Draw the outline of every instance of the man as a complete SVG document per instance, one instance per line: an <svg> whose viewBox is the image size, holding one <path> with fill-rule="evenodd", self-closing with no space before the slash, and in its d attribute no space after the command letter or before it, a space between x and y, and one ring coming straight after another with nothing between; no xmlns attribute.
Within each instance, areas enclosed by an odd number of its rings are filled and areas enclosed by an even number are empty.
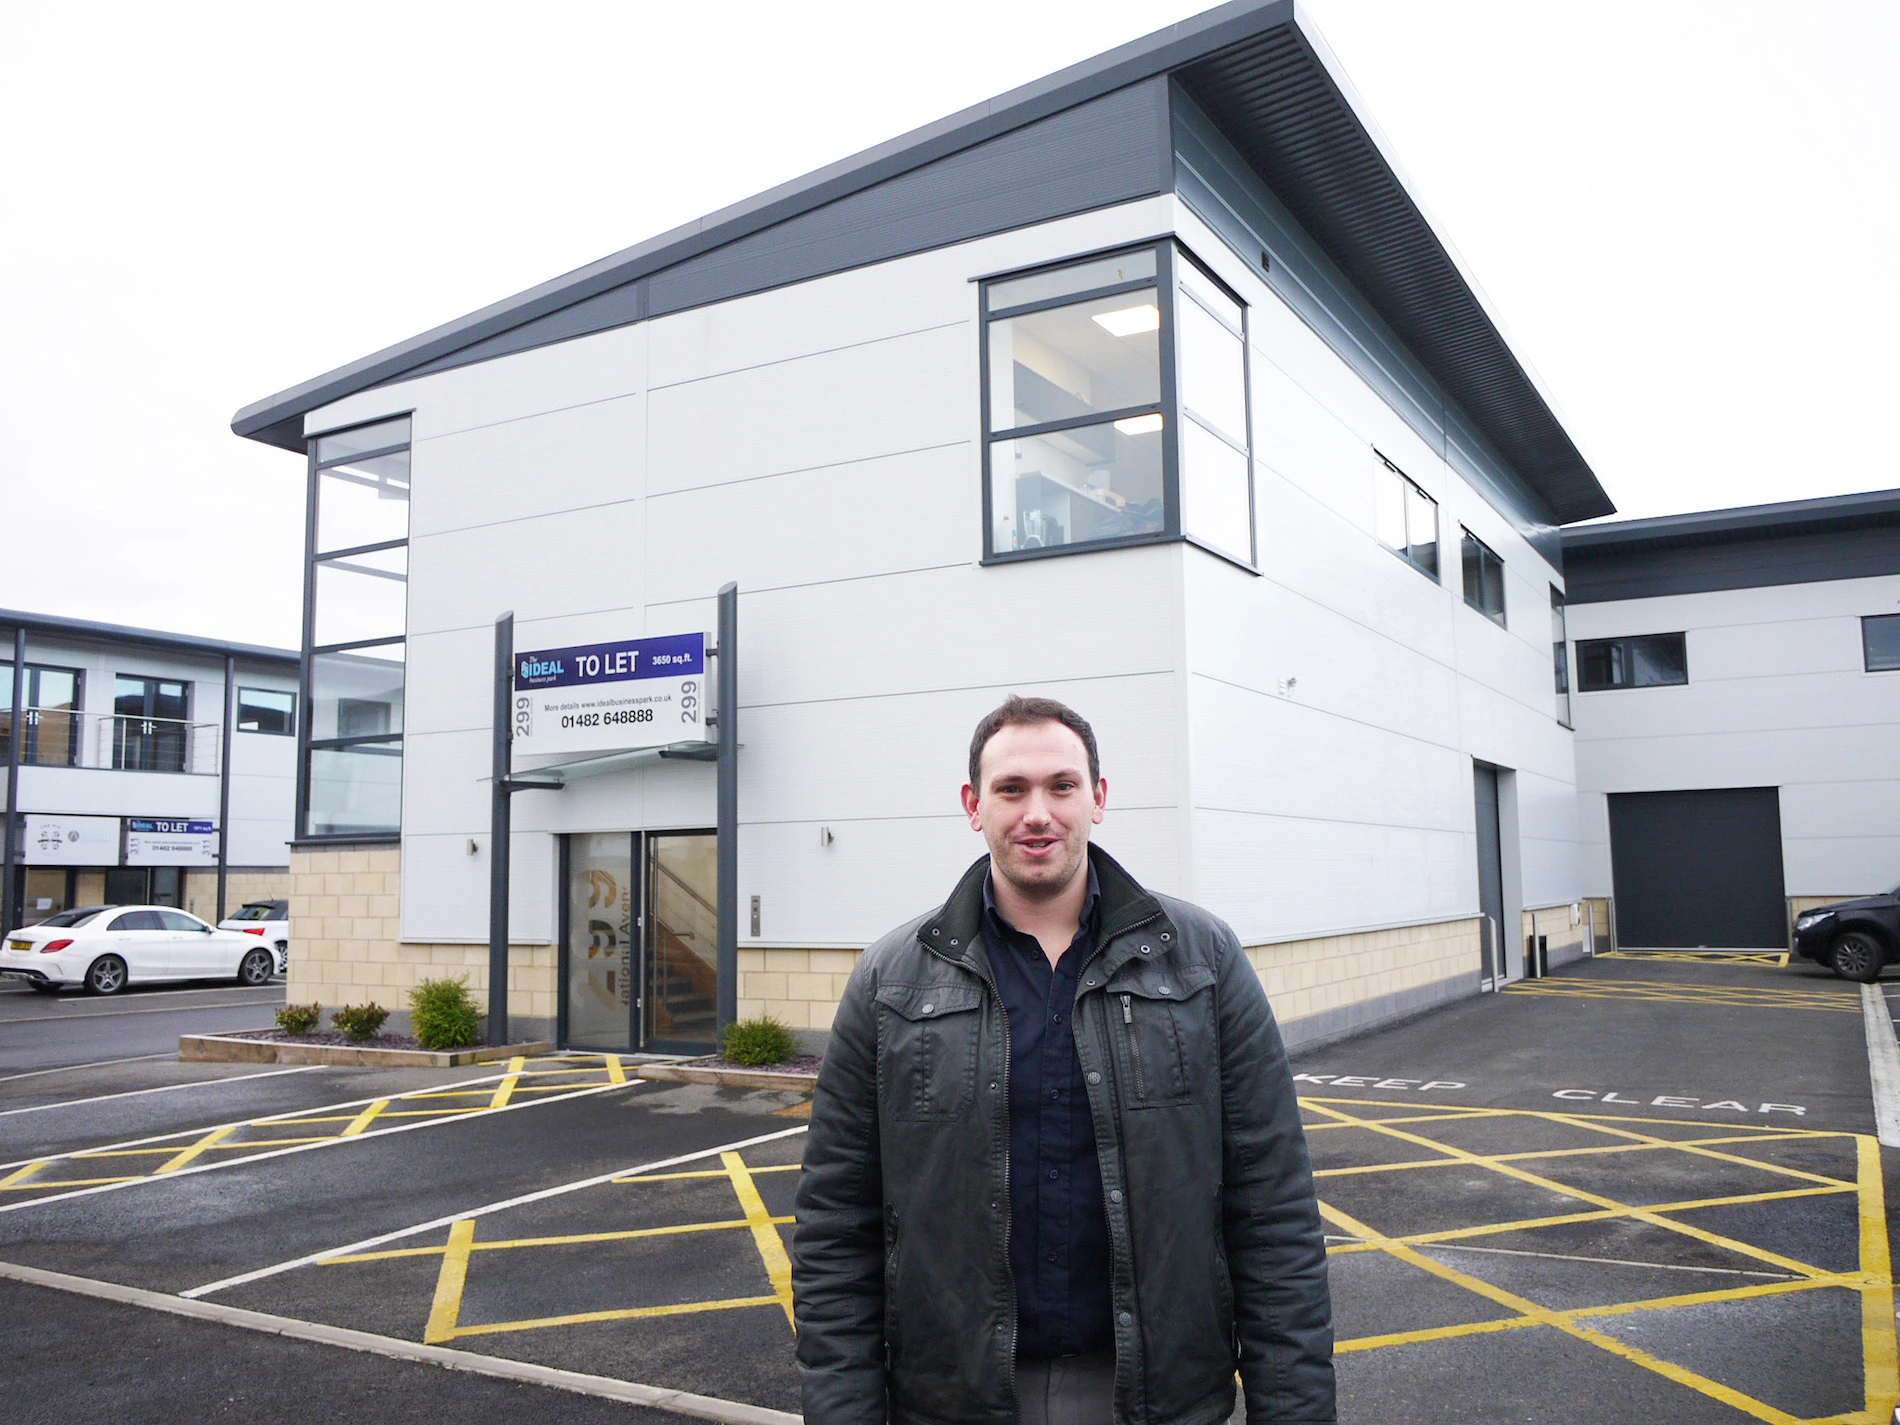
<svg viewBox="0 0 1900 1425"><path fill-rule="evenodd" d="M1012 697L977 725L962 806L990 847L937 910L890 933L863 955L840 1005L820 1074L798 1196L793 1286L806 1425L1216 1425L1232 1412L1238 1369L1251 1423L1333 1421L1332 1333L1323 1236L1286 1056L1260 984L1231 929L1195 905L1149 893L1089 839L1107 807L1094 733L1079 715L1056 701Z"/></svg>

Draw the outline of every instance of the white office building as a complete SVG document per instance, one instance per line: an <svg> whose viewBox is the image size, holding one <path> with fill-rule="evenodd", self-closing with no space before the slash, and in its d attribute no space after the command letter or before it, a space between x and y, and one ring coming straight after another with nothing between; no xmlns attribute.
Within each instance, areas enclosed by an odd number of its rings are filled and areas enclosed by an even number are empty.
<svg viewBox="0 0 1900 1425"><path fill-rule="evenodd" d="M956 805L971 727L1009 691L1060 697L1096 723L1111 797L1100 841L1149 885L1208 904L1239 931L1295 1044L1427 1007L1523 972L1527 934L1561 960L1587 936L1574 746L1553 669L1552 622L1564 590L1559 527L1612 512L1608 498L1457 260L1425 219L1319 39L1288 0L1230 5L1040 81L245 408L234 429L306 459L311 511L291 997L397 1005L417 978L448 972L486 986L495 617L512 610L517 650L562 650L713 629L718 588L739 586L736 986L720 985L714 765L653 752L565 768L513 802L509 993L515 1024L603 1050L706 1042L716 995L821 1032L861 947L938 900L982 846Z"/></svg>
<svg viewBox="0 0 1900 1425"><path fill-rule="evenodd" d="M247 900L287 898L294 798L299 658L291 651L48 615L0 610L0 772L15 831L0 884L7 891L3 917L8 927L33 923L76 905L151 903L179 907L207 919L220 918L220 881L228 910Z"/></svg>

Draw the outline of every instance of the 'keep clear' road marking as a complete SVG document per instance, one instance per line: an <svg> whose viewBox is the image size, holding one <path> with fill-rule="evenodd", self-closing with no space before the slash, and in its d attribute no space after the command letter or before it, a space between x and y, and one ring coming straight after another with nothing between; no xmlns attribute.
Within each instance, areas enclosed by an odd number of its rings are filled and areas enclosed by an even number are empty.
<svg viewBox="0 0 1900 1425"><path fill-rule="evenodd" d="M1423 1092L1463 1089L1469 1086L1465 1083L1456 1081L1429 1081L1401 1078L1381 1078L1374 1076L1338 1076L1331 1074L1297 1073L1293 1077L1295 1083L1325 1084L1335 1088L1344 1087Z"/></svg>
<svg viewBox="0 0 1900 1425"><path fill-rule="evenodd" d="M1648 1106L1679 1109L1717 1110L1764 1114L1781 1113L1804 1116L1807 1110L1804 1106L1775 1103L1763 1103L1751 1110L1747 1104L1733 1100L1704 1102L1697 1097L1678 1095L1658 1095L1648 1100L1620 1096L1617 1092L1575 1088L1555 1090L1551 1097L1569 1101L1593 1101L1608 1104L1632 1106Z"/></svg>

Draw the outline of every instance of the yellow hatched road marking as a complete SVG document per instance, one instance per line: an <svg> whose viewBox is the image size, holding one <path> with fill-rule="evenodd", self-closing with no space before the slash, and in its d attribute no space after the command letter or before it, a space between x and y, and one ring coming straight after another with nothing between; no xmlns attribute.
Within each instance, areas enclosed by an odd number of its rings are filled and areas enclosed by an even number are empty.
<svg viewBox="0 0 1900 1425"><path fill-rule="evenodd" d="M579 1313L562 1316L462 1327L454 1333L458 1337L497 1334L562 1326L681 1315L715 1311L778 1305L781 1299L776 1295L636 1308L628 1308Z"/></svg>
<svg viewBox="0 0 1900 1425"><path fill-rule="evenodd" d="M714 1231L748 1229L754 1225L748 1218L726 1221L673 1225L658 1227L521 1239L484 1241L472 1244L471 1251L493 1251L614 1241ZM316 1265L329 1266L438 1255L447 1250L446 1246L399 1249L325 1258ZM795 1220L790 1215L770 1219L775 1225L788 1224Z"/></svg>
<svg viewBox="0 0 1900 1425"><path fill-rule="evenodd" d="M604 1061L610 1081L616 1083L623 1083L627 1081L622 1061L618 1055L606 1055Z"/></svg>
<svg viewBox="0 0 1900 1425"><path fill-rule="evenodd" d="M507 1075L496 1087L488 1107L492 1109L504 1107L511 1099L520 1080L524 1066L524 1057L518 1056L510 1061Z"/></svg>
<svg viewBox="0 0 1900 1425"><path fill-rule="evenodd" d="M723 1170L701 1170L674 1173L631 1176L611 1179L615 1185L654 1182L678 1181L693 1179L729 1179L730 1174ZM748 1168L748 1172L754 1176L775 1173L800 1171L800 1164L784 1164Z"/></svg>
<svg viewBox="0 0 1900 1425"><path fill-rule="evenodd" d="M389 1108L390 1099L379 1099L366 1106L337 1136L345 1138L359 1135L381 1114Z"/></svg>
<svg viewBox="0 0 1900 1425"><path fill-rule="evenodd" d="M1557 1121L1571 1122L1577 1127L1637 1140L1637 1147L1676 1149L1692 1155L1744 1166L1777 1175L1840 1188L1852 1188L1856 1185L1839 1179L1732 1154L1716 1152L1692 1140L1668 1140L1622 1128L1603 1125L1591 1125L1588 1120L1580 1117L1573 1119L1558 1114Z"/></svg>
<svg viewBox="0 0 1900 1425"><path fill-rule="evenodd" d="M1568 1315L1549 1310L1504 1289L1456 1270L1401 1243L1385 1237L1324 1201L1319 1205L1323 1215L1338 1227L1375 1245L1381 1250L1421 1270L1462 1287L1483 1298L1624 1359L1772 1425L1803 1425L1794 1417L1727 1386L1580 1324Z"/></svg>
<svg viewBox="0 0 1900 1425"><path fill-rule="evenodd" d="M1786 967L1789 961L1789 952L1745 952L1657 951L1628 950L1603 952L1595 958L1680 963L1768 965L1775 967Z"/></svg>
<svg viewBox="0 0 1900 1425"><path fill-rule="evenodd" d="M234 1130L236 1126L227 1126L213 1130L191 1145L178 1152L166 1162L154 1170L153 1176L175 1172L189 1164L208 1149L218 1144Z"/></svg>
<svg viewBox="0 0 1900 1425"><path fill-rule="evenodd" d="M424 1335L424 1344L439 1344L456 1337L461 1302L466 1286L468 1263L476 1225L474 1219L462 1219L451 1225Z"/></svg>
<svg viewBox="0 0 1900 1425"><path fill-rule="evenodd" d="M21 1183L5 1190L18 1191L44 1191L76 1187L104 1185L114 1183L141 1180L146 1174L134 1174L127 1176L48 1181L33 1181Z"/></svg>
<svg viewBox="0 0 1900 1425"><path fill-rule="evenodd" d="M1890 1421L1900 1400L1900 1364L1896 1357L1896 1330L1889 1241L1887 1233L1884 1187L1879 1144L1873 1136L1859 1137L1857 1161L1860 1192L1859 1235L1861 1273L1865 1281L1861 1287L1865 1409L1869 1421Z"/></svg>
<svg viewBox="0 0 1900 1425"><path fill-rule="evenodd" d="M27 1163L0 1180L0 1188L6 1188L21 1184L40 1169L48 1165L49 1159Z"/></svg>
<svg viewBox="0 0 1900 1425"><path fill-rule="evenodd" d="M789 1324L793 1324L793 1304L791 1288L791 1267L777 1226L764 1205L750 1172L739 1152L725 1152L720 1157L730 1176L735 1193L752 1229L755 1242L778 1300L782 1306Z"/></svg>

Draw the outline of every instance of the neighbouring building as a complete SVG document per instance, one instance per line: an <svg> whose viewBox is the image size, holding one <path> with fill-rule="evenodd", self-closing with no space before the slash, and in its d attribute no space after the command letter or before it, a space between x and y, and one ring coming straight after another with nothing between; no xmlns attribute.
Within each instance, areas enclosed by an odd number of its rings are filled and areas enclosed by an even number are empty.
<svg viewBox="0 0 1900 1425"><path fill-rule="evenodd" d="M1574 712L1585 894L1614 906L1616 943L1627 947L1786 948L1793 916L1813 905L1890 890L1900 883L1900 489L1589 526L1564 533L1568 633L1575 650Z"/></svg>
<svg viewBox="0 0 1900 1425"><path fill-rule="evenodd" d="M306 459L311 510L293 893L292 999L397 1004L418 977L461 973L486 991L494 618L512 610L517 649L558 649L713 628L715 591L740 586L737 1006L822 1033L860 948L940 895L981 847L955 803L970 728L1008 691L1050 693L1098 725L1112 800L1101 841L1149 884L1205 902L1237 927L1296 1045L1441 1003L1525 972L1526 935L1560 961L1588 938L1573 741L1553 672L1552 621L1565 591L1559 528L1614 508L1473 284L1422 214L1323 45L1291 2L1229 5L1059 73L247 407L233 429ZM510 992L515 1025L600 1050L705 1043L717 991L714 766L656 753L565 766L562 786L514 802Z"/></svg>
<svg viewBox="0 0 1900 1425"><path fill-rule="evenodd" d="M287 898L295 781L299 659L296 652L61 617L0 610L0 771L17 784L9 893L5 900L7 926L30 924L77 905L155 903L217 919L221 865L228 909L248 900Z"/></svg>

